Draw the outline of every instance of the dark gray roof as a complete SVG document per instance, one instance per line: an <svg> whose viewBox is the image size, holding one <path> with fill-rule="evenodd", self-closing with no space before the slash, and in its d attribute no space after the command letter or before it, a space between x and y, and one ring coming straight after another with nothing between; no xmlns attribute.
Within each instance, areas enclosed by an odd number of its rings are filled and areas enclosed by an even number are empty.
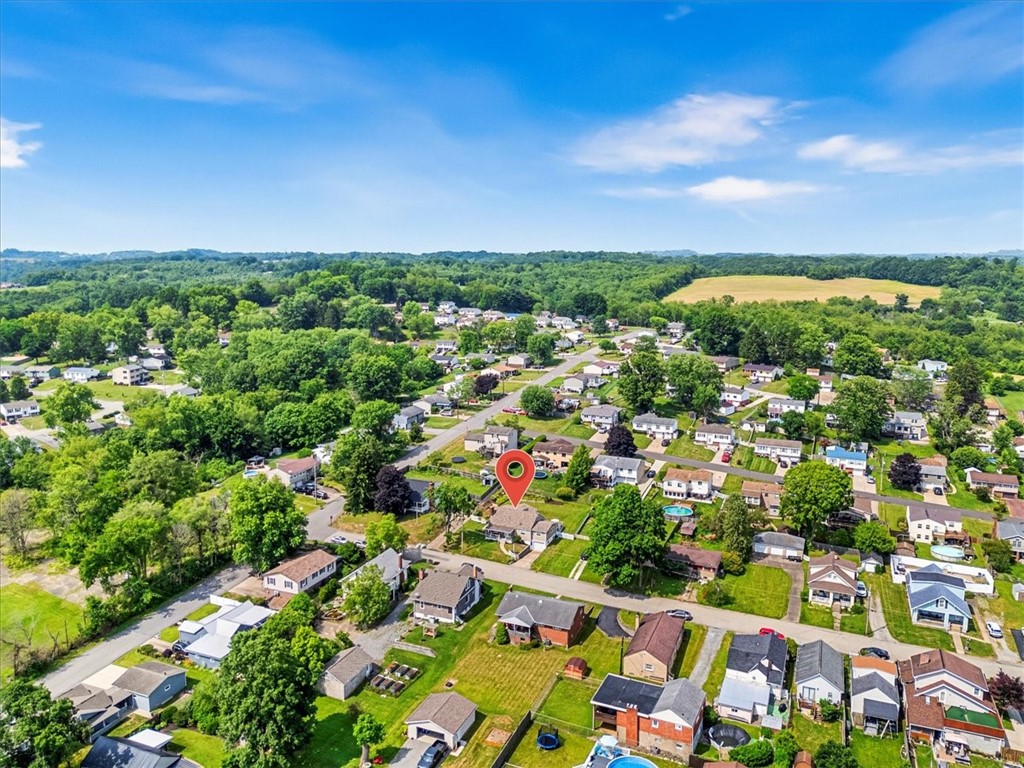
<svg viewBox="0 0 1024 768"><path fill-rule="evenodd" d="M833 685L837 690L841 691L845 690L844 679L844 670L842 656L832 647L820 640L800 646L798 650L795 669L795 681L798 686L802 682L820 676Z"/></svg>
<svg viewBox="0 0 1024 768"><path fill-rule="evenodd" d="M668 682L663 686L661 694L656 703L654 712L669 710L677 714L687 723L694 724L703 710L706 698L703 690L684 678L680 678Z"/></svg>
<svg viewBox="0 0 1024 768"><path fill-rule="evenodd" d="M412 501L417 502L422 501L426 496L430 485L430 481L410 478L406 478L408 484L412 493Z"/></svg>
<svg viewBox="0 0 1024 768"><path fill-rule="evenodd" d="M122 739L99 736L81 765L81 768L200 768L197 764L171 752L145 746Z"/></svg>
<svg viewBox="0 0 1024 768"><path fill-rule="evenodd" d="M753 541L769 545L787 547L803 550L805 545L805 540L800 537L784 533L773 531L766 531L755 534Z"/></svg>
<svg viewBox="0 0 1024 768"><path fill-rule="evenodd" d="M929 584L940 584L964 589L964 580L960 577L943 572L939 566L929 565L915 571L908 571L906 579L914 585Z"/></svg>
<svg viewBox="0 0 1024 768"><path fill-rule="evenodd" d="M788 655L786 641L774 635L734 635L727 657L727 668L744 673L748 673L759 667L764 671L770 684L782 684Z"/></svg>
<svg viewBox="0 0 1024 768"><path fill-rule="evenodd" d="M593 704L622 711L630 707L635 707L640 714L647 715L654 711L662 693L662 687L655 684L628 678L613 674L608 674L591 700Z"/></svg>
<svg viewBox="0 0 1024 768"><path fill-rule="evenodd" d="M899 702L898 692L894 684L876 672L873 672L859 676L853 679L851 685L852 694L856 696L873 691L877 691L883 695L888 700L895 702Z"/></svg>
<svg viewBox="0 0 1024 768"><path fill-rule="evenodd" d="M114 683L116 687L146 696L150 695L161 687L169 677L185 676L185 671L178 667L154 661L147 661L126 670Z"/></svg>
<svg viewBox="0 0 1024 768"><path fill-rule="evenodd" d="M368 665L375 665L374 661L360 646L356 645L337 654L328 664L324 673L343 683L347 683L361 675Z"/></svg>
<svg viewBox="0 0 1024 768"><path fill-rule="evenodd" d="M571 629L579 610L585 607L582 603L550 598L522 592L507 592L503 598L496 613L501 621L514 620L530 626L537 624L560 629Z"/></svg>
<svg viewBox="0 0 1024 768"><path fill-rule="evenodd" d="M1011 632L1018 654L1023 662L1024 660L1024 631L1017 629L1012 629Z"/></svg>
<svg viewBox="0 0 1024 768"><path fill-rule="evenodd" d="M898 706L889 702L878 701L867 698L864 702L864 715L879 720L886 720L895 722L898 718L899 710Z"/></svg>

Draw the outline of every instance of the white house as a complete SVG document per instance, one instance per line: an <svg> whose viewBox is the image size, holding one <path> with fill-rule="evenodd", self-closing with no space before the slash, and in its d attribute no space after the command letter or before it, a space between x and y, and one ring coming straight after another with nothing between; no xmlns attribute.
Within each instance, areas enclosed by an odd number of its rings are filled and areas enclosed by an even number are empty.
<svg viewBox="0 0 1024 768"><path fill-rule="evenodd" d="M314 454L308 457L296 459L283 459L279 460L276 467L268 472L268 476L278 479L285 485L290 488L315 482L320 462Z"/></svg>
<svg viewBox="0 0 1024 768"><path fill-rule="evenodd" d="M198 621L186 620L179 624L179 644L184 647L184 652L193 663L208 668L218 668L229 652L232 639L238 633L255 629L263 625L276 611L266 607L255 605L247 601L241 602L221 597L211 597L211 602L220 607L216 612Z"/></svg>
<svg viewBox="0 0 1024 768"><path fill-rule="evenodd" d="M912 440L923 440L927 435L926 418L921 412L913 411L896 411L884 424L882 430L883 434L888 436Z"/></svg>
<svg viewBox="0 0 1024 768"><path fill-rule="evenodd" d="M644 433L655 439L675 439L679 433L677 419L671 418L659 417L651 412L634 417L632 424L633 430Z"/></svg>
<svg viewBox="0 0 1024 768"><path fill-rule="evenodd" d="M617 376L621 367L619 362L601 360L597 360L587 365L582 369L582 373L586 375L601 377Z"/></svg>
<svg viewBox="0 0 1024 768"><path fill-rule="evenodd" d="M738 387L726 385L723 389L720 395L720 402L729 405L736 407L743 407L749 404L752 400L755 393L751 390L745 387Z"/></svg>
<svg viewBox="0 0 1024 768"><path fill-rule="evenodd" d="M101 376L101 372L97 369L89 367L69 367L64 370L62 376L65 380L77 383L84 383L97 379Z"/></svg>
<svg viewBox="0 0 1024 768"><path fill-rule="evenodd" d="M455 352L458 347L458 341L453 339L443 339L435 341L435 352L441 354L449 354Z"/></svg>
<svg viewBox="0 0 1024 768"><path fill-rule="evenodd" d="M917 362L917 368L928 373L933 379L942 380L946 378L948 367L948 363L940 360L923 359Z"/></svg>
<svg viewBox="0 0 1024 768"><path fill-rule="evenodd" d="M908 534L913 541L929 544L945 544L948 538L955 539L958 543L963 537L962 515L959 509L940 506L916 506L908 506L906 516Z"/></svg>
<svg viewBox="0 0 1024 768"><path fill-rule="evenodd" d="M149 372L141 366L136 364L130 364L114 368L111 372L111 380L115 385L130 386L140 386L146 384L150 380Z"/></svg>
<svg viewBox="0 0 1024 768"><path fill-rule="evenodd" d="M597 428L608 428L618 423L620 419L621 408L615 406L603 404L584 408L581 414L581 421L586 424L589 424Z"/></svg>
<svg viewBox="0 0 1024 768"><path fill-rule="evenodd" d="M695 430L694 442L698 444L712 446L716 448L722 446L731 447L737 443L735 430L729 426L718 424L711 424L705 423L697 426Z"/></svg>
<svg viewBox="0 0 1024 768"><path fill-rule="evenodd" d="M283 593L292 595L315 589L336 573L339 558L323 550L317 549L283 562L263 575L263 586L269 593Z"/></svg>
<svg viewBox="0 0 1024 768"><path fill-rule="evenodd" d="M585 339L584 333L578 330L572 330L565 333L565 338L575 345L576 344L581 344Z"/></svg>
<svg viewBox="0 0 1024 768"><path fill-rule="evenodd" d="M794 462L800 461L802 445L800 441L770 438L757 438L754 447L754 455L765 457L775 461L783 460Z"/></svg>
<svg viewBox="0 0 1024 768"><path fill-rule="evenodd" d="M710 499L714 492L713 475L709 470L695 469L682 469L673 467L668 469L661 484L663 494L666 498L679 500L694 499Z"/></svg>
<svg viewBox="0 0 1024 768"><path fill-rule="evenodd" d="M771 398L768 403L768 414L770 418L777 419L784 413L789 412L794 412L802 414L806 412L806 401L786 398Z"/></svg>
<svg viewBox="0 0 1024 768"><path fill-rule="evenodd" d="M619 457L603 455L596 459L591 471L592 476L602 487L613 487L622 483L637 485L643 476L645 464L643 458L633 457Z"/></svg>
<svg viewBox="0 0 1024 768"><path fill-rule="evenodd" d="M747 375L753 383L767 383L781 378L783 374L783 370L780 366L767 364L747 364L743 366L743 373Z"/></svg>
<svg viewBox="0 0 1024 768"><path fill-rule="evenodd" d="M0 404L0 417L9 422L15 422L23 418L40 415L40 409L37 402L29 400L23 401L13 401Z"/></svg>
<svg viewBox="0 0 1024 768"><path fill-rule="evenodd" d="M516 368L525 368L531 366L531 359L530 355L521 353L510 355L507 360L507 365Z"/></svg>
<svg viewBox="0 0 1024 768"><path fill-rule="evenodd" d="M799 646L795 667L794 681L798 702L801 707L813 707L824 699L837 705L841 702L845 688L845 676L843 656L829 645L819 639Z"/></svg>
<svg viewBox="0 0 1024 768"><path fill-rule="evenodd" d="M857 565L840 557L836 553L831 552L823 556L809 559L807 585L809 602L830 607L837 603L842 608L850 608L855 603L857 582Z"/></svg>
<svg viewBox="0 0 1024 768"><path fill-rule="evenodd" d="M666 327L667 333L672 340L677 341L682 338L685 333L686 328L684 323L680 322L669 322Z"/></svg>
<svg viewBox="0 0 1024 768"><path fill-rule="evenodd" d="M856 475L866 474L868 457L865 452L849 450L840 446L832 445L825 449L825 461L828 465L840 468L845 472Z"/></svg>
<svg viewBox="0 0 1024 768"><path fill-rule="evenodd" d="M423 409L416 405L411 405L403 408L392 418L392 428L397 429L407 430L416 424L424 424L427 412Z"/></svg>
<svg viewBox="0 0 1024 768"><path fill-rule="evenodd" d="M561 391L574 394L582 394L588 387L588 381L582 377L573 376L565 379L560 387Z"/></svg>
<svg viewBox="0 0 1024 768"><path fill-rule="evenodd" d="M562 316L555 316L551 318L551 325L556 329L565 331L577 329L578 325L574 320L568 317Z"/></svg>
<svg viewBox="0 0 1024 768"><path fill-rule="evenodd" d="M793 535L774 531L764 531L755 534L753 538L753 551L757 554L794 559L795 558L802 558L805 545L805 539Z"/></svg>
<svg viewBox="0 0 1024 768"><path fill-rule="evenodd" d="M464 439L464 448L468 451L473 451L493 457L498 456L507 451L518 449L518 431L512 427L496 425L488 425L483 431L467 433Z"/></svg>
<svg viewBox="0 0 1024 768"><path fill-rule="evenodd" d="M779 701L784 698L784 680L788 657L786 641L774 634L738 634L733 637L727 656L725 675L717 702L717 711L720 716L749 723L766 714L773 700Z"/></svg>

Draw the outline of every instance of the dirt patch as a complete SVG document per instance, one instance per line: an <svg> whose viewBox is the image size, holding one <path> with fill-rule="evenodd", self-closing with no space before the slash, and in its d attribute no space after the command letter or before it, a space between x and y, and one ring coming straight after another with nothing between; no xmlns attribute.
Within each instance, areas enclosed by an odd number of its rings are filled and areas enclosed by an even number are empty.
<svg viewBox="0 0 1024 768"><path fill-rule="evenodd" d="M499 748L503 747L511 736L511 732L496 728L492 728L488 733L484 743L488 746Z"/></svg>
<svg viewBox="0 0 1024 768"><path fill-rule="evenodd" d="M103 591L98 582L87 588L82 584L77 568L65 569L57 560L44 560L28 568L16 570L12 570L0 563L0 584L5 585L12 584L33 585L57 597L77 605L84 606L87 596L103 597Z"/></svg>

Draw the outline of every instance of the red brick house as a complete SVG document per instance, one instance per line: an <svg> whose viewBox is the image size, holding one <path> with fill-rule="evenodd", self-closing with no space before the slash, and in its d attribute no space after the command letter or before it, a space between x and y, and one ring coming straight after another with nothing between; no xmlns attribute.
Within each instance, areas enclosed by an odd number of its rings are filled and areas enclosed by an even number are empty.
<svg viewBox="0 0 1024 768"><path fill-rule="evenodd" d="M582 603L545 597L523 592L507 592L497 609L498 619L507 629L510 642L517 644L538 640L543 643L568 648L573 644L582 629L585 617L585 607Z"/></svg>

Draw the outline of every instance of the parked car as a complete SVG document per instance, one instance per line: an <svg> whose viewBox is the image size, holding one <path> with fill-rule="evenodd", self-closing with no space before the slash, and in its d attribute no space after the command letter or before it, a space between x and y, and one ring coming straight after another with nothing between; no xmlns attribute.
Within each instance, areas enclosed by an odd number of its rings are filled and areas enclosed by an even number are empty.
<svg viewBox="0 0 1024 768"><path fill-rule="evenodd" d="M934 495L937 495L942 496L944 492L942 488L938 486L937 486L933 488L933 490Z"/></svg>
<svg viewBox="0 0 1024 768"><path fill-rule="evenodd" d="M987 621L985 625L989 636L994 639L1001 639L1003 636L1003 632L999 624L993 621Z"/></svg>
<svg viewBox="0 0 1024 768"><path fill-rule="evenodd" d="M501 410L502 413L509 414L516 414L518 409L511 407L503 407Z"/></svg>
<svg viewBox="0 0 1024 768"><path fill-rule="evenodd" d="M329 538L329 543L339 544L343 544L347 542L347 537L340 533L334 535Z"/></svg>
<svg viewBox="0 0 1024 768"><path fill-rule="evenodd" d="M863 581L858 580L856 584L856 592L858 597L862 598L866 598L868 595L868 589L866 585Z"/></svg>
<svg viewBox="0 0 1024 768"><path fill-rule="evenodd" d="M648 478L653 478L657 475L654 469L651 469L647 471L646 476Z"/></svg>
<svg viewBox="0 0 1024 768"><path fill-rule="evenodd" d="M789 465L787 461L783 460L779 460L778 465L779 467L784 469L788 468Z"/></svg>
<svg viewBox="0 0 1024 768"><path fill-rule="evenodd" d="M681 609L672 609L674 610L665 611L667 615L672 617L681 619L685 621L693 621L693 615L688 611Z"/></svg>
<svg viewBox="0 0 1024 768"><path fill-rule="evenodd" d="M448 749L447 745L442 741L438 740L429 746L420 758L417 764L417 768L435 768L444 758L447 755Z"/></svg>
<svg viewBox="0 0 1024 768"><path fill-rule="evenodd" d="M731 459L732 456L730 452L727 451L722 454L722 458L721 459L723 463L729 463Z"/></svg>
<svg viewBox="0 0 1024 768"><path fill-rule="evenodd" d="M321 500L326 500L330 497L325 491L318 490L311 493L316 499Z"/></svg>
<svg viewBox="0 0 1024 768"><path fill-rule="evenodd" d="M876 647L865 647L859 650L859 655L864 656L870 656L885 660L889 660L890 656L888 652L883 649Z"/></svg>
<svg viewBox="0 0 1024 768"><path fill-rule="evenodd" d="M773 635L779 639L784 641L785 636L772 628L762 627L759 631L759 635L764 636Z"/></svg>
<svg viewBox="0 0 1024 768"><path fill-rule="evenodd" d="M666 447L670 445L672 441L668 438L663 438L660 443L661 447Z"/></svg>
<svg viewBox="0 0 1024 768"><path fill-rule="evenodd" d="M875 478L872 476L868 476L867 478L867 482L870 486L875 484Z"/></svg>

